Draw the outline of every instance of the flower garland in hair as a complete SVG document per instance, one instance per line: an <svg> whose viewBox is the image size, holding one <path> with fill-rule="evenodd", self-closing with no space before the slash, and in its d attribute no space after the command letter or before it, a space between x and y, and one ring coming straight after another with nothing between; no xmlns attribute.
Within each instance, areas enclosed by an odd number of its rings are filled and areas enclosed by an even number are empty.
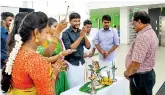
<svg viewBox="0 0 165 95"><path fill-rule="evenodd" d="M22 39L20 35L18 34L16 34L15 37L15 41L16 41L15 45L10 54L7 62L5 72L9 75L11 75L12 70L12 66L16 57L18 52L21 47L22 43L23 43L21 39Z"/></svg>

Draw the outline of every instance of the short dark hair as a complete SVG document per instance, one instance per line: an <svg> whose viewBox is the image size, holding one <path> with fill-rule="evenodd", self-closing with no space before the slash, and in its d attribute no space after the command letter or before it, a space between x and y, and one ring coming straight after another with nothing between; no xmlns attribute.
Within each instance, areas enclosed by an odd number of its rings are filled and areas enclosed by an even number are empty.
<svg viewBox="0 0 165 95"><path fill-rule="evenodd" d="M75 12L73 14L72 12L69 16L69 20L80 18L81 18L79 14Z"/></svg>
<svg viewBox="0 0 165 95"><path fill-rule="evenodd" d="M140 23L146 24L150 23L150 18L148 14L144 11L138 11L134 13L134 17L133 20L136 21L140 20L142 22Z"/></svg>
<svg viewBox="0 0 165 95"><path fill-rule="evenodd" d="M108 15L104 15L102 18L102 23L104 20L111 21L111 17Z"/></svg>
<svg viewBox="0 0 165 95"><path fill-rule="evenodd" d="M92 22L89 20L85 20L83 23L84 26L88 24L91 25L92 25Z"/></svg>
<svg viewBox="0 0 165 95"><path fill-rule="evenodd" d="M48 26L50 27L56 22L58 21L54 18L50 17L49 19L48 17Z"/></svg>
<svg viewBox="0 0 165 95"><path fill-rule="evenodd" d="M1 15L1 20L6 20L8 16L9 17L14 17L14 14L10 12L2 12Z"/></svg>

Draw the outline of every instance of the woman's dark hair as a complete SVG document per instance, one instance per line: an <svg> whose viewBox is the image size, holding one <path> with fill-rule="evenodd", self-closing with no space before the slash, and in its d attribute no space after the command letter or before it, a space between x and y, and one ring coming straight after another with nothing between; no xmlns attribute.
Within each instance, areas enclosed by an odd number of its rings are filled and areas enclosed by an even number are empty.
<svg viewBox="0 0 165 95"><path fill-rule="evenodd" d="M102 23L104 20L111 21L111 17L108 15L104 15L102 18Z"/></svg>
<svg viewBox="0 0 165 95"><path fill-rule="evenodd" d="M49 19L48 17L48 26L50 27L56 22L58 21L54 18L50 17Z"/></svg>
<svg viewBox="0 0 165 95"><path fill-rule="evenodd" d="M91 25L92 25L92 22L89 20L85 20L83 23L84 26L88 24Z"/></svg>
<svg viewBox="0 0 165 95"><path fill-rule="evenodd" d="M79 14L75 12L73 14L72 12L69 16L69 20L72 21L70 20L75 19L79 18L80 19L81 18Z"/></svg>
<svg viewBox="0 0 165 95"><path fill-rule="evenodd" d="M17 27L15 25L16 21L14 24L14 27L12 28L17 28L11 32L13 32L13 36L15 36L14 32L15 33L21 34L20 35L22 39L23 43L29 40L30 38L31 40L32 34L32 33L36 28L41 32L43 28L45 28L47 25L48 18L46 14L42 12L34 12L27 14L23 19L20 24L20 26L18 22L17 24L19 25L18 30ZM4 66L2 73L1 88L4 92L4 93L8 91L11 84L11 78L12 76L7 74L5 71L5 67L7 66ZM13 49L14 45L10 45L12 46L8 46L8 49L11 50ZM14 42L15 45L15 42L14 37L9 39L11 40L10 41ZM10 43L9 41L8 43Z"/></svg>
<svg viewBox="0 0 165 95"><path fill-rule="evenodd" d="M7 42L7 55L9 55L9 54L12 50L13 49L9 47L14 47L15 43L14 42L14 38L15 34L18 34L18 29L20 24L23 19L28 13L26 12L21 12L19 13L15 16L12 32L11 30L11 32L8 37Z"/></svg>
<svg viewBox="0 0 165 95"><path fill-rule="evenodd" d="M132 20L136 21L140 20L141 22L141 23L145 24L149 24L150 22L150 18L148 14L144 11L138 11L134 13L134 19Z"/></svg>

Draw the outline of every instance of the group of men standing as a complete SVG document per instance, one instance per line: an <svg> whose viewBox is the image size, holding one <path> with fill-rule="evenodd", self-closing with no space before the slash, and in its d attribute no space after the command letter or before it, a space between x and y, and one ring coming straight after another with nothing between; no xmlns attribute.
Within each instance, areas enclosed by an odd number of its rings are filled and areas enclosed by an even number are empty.
<svg viewBox="0 0 165 95"><path fill-rule="evenodd" d="M84 24L84 26L81 31L79 28L80 24L80 15L77 13L71 13L69 17L69 21L71 26L66 30L64 31L62 35L62 39L67 50L68 49L76 49L77 51L69 55L65 58L69 63L68 78L70 85L70 87L73 87L82 83L84 83L85 71L86 68L85 60L84 58L93 56L95 52L95 47L99 52L99 58L100 62L99 64L100 66L105 65L107 66L107 70L110 69L111 69L111 62L115 60L115 49L118 47L119 43L119 38L117 32L113 31L113 30L110 26L111 18L109 15L105 15L102 17L103 27L104 25L103 29L99 30L96 35L96 36L92 38L89 36L93 34L90 34L90 33L92 26L92 22L89 20L85 20L83 24ZM88 49L90 50L84 53L84 47ZM87 61L86 63L89 64ZM103 61L105 62L102 62Z"/></svg>

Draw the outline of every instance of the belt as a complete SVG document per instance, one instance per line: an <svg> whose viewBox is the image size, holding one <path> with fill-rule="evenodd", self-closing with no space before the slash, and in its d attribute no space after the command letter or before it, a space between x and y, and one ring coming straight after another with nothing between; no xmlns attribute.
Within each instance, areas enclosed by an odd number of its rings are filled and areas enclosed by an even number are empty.
<svg viewBox="0 0 165 95"><path fill-rule="evenodd" d="M152 70L144 72L138 72L135 74L146 74L154 70L152 68Z"/></svg>

